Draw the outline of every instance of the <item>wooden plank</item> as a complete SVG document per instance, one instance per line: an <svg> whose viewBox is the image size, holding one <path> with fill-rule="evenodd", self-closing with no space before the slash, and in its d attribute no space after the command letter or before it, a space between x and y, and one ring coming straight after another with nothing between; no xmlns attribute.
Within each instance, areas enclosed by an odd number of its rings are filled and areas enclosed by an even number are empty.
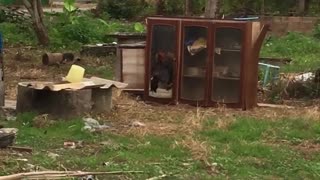
<svg viewBox="0 0 320 180"><path fill-rule="evenodd" d="M261 23L259 22L253 22L252 25L252 46L253 46L257 39L260 33L261 29Z"/></svg>
<svg viewBox="0 0 320 180"><path fill-rule="evenodd" d="M281 105L272 104L258 103L258 107L262 107L277 108L282 108L293 109L294 107L293 106Z"/></svg>
<svg viewBox="0 0 320 180"><path fill-rule="evenodd" d="M8 146L8 148L13 150L21 152L25 152L32 153L33 149L31 148L24 147L12 146Z"/></svg>

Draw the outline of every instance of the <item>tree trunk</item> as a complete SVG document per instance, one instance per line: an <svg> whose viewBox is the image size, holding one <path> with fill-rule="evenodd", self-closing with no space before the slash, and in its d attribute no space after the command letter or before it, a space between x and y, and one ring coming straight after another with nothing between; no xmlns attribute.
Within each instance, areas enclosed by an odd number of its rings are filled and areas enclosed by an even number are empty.
<svg viewBox="0 0 320 180"><path fill-rule="evenodd" d="M185 14L186 16L190 16L191 14L191 1L189 0L185 0Z"/></svg>
<svg viewBox="0 0 320 180"><path fill-rule="evenodd" d="M43 11L42 7L41 0L23 0L23 2L25 6L30 14L32 18L32 24L35 31L36 35L38 39L39 44L45 46L49 45L49 38L48 33L44 25L43 20Z"/></svg>
<svg viewBox="0 0 320 180"><path fill-rule="evenodd" d="M49 44L49 39L47 31L44 25L43 24L43 23L34 22L33 27L34 25L34 29L36 33L39 43L40 44L44 46L48 46Z"/></svg>
<svg viewBox="0 0 320 180"><path fill-rule="evenodd" d="M205 11L205 17L208 18L216 18L218 11L219 8L218 7L219 0L207 0L207 5Z"/></svg>

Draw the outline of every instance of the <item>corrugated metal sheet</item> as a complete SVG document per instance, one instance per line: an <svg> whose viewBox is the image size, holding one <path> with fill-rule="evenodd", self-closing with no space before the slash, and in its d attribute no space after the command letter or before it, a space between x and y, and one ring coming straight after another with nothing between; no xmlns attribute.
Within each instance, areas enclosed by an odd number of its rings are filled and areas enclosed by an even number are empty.
<svg viewBox="0 0 320 180"><path fill-rule="evenodd" d="M99 78L97 77L93 77L89 79L84 79L83 82L77 83L64 83L44 82L20 82L19 85L39 90L49 90L53 91L70 90L74 90L72 91L88 88L96 88L107 89L111 87L115 87L119 89L123 89L128 85L125 83L123 83L115 81Z"/></svg>

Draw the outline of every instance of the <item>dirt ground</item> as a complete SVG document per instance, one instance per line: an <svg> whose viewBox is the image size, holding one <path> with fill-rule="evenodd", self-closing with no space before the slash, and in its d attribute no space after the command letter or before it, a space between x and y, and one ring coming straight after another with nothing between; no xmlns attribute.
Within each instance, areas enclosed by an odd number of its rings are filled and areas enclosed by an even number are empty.
<svg viewBox="0 0 320 180"><path fill-rule="evenodd" d="M115 134L139 138L151 135L166 137L183 136L175 142L176 146L183 146L190 150L194 160L207 160L211 153L212 149L209 143L203 140L197 138L197 133L205 128L204 124L207 122L208 118L214 118L218 129L226 129L236 121L240 117L253 118L261 120L276 121L283 118L291 118L293 119L300 118L318 122L320 119L320 114L319 101L316 101L306 106L304 101L299 102L295 101L286 102L292 106L291 108L258 108L248 111L244 111L236 109L228 109L223 107L217 108L202 108L185 105L170 106L164 105L146 103L140 99L118 91L120 93L115 93L114 100L114 107L112 112L108 114L100 114L93 117L97 120L111 124L112 129L107 130ZM60 67L54 66L49 67L42 65L41 58L44 51L30 48L10 48L5 50L4 62L5 66L6 99L15 100L17 95L17 83L24 81L57 81L67 74L71 64L60 65ZM82 57L79 64L85 67L90 67L97 68L101 66L111 66L112 62L106 58ZM319 153L319 145L305 140L303 143L292 147L298 150L305 153L306 157L314 152ZM140 128L136 128L131 125L135 122L142 124ZM263 142L276 146L279 142L273 142ZM4 156L8 152L0 151L0 158L3 152ZM96 75L88 73L86 76ZM92 145L90 149L98 145ZM17 55L20 51L21 56Z"/></svg>
<svg viewBox="0 0 320 180"><path fill-rule="evenodd" d="M161 105L154 105L147 104L137 98L122 93L121 96L115 97L114 101L115 107L112 115L108 115L108 119L112 120L116 123L123 124L128 124L134 120L143 122L149 124L148 127L155 127L150 129L143 129L143 132L138 132L137 134L153 133L168 134L174 133L177 131L188 131L189 126L197 126L200 122L191 122L195 119L200 120L212 115L220 117L224 119L229 119L232 121L234 115L242 116L246 116L269 119L277 119L283 117L305 117L313 119L320 119L319 101L315 100L314 102L296 101L287 101L285 102L293 108L259 108L249 111L245 111L222 108L198 108L185 105L179 105L174 107ZM55 66L50 66L50 67L42 65L41 58L44 51L30 48L10 48L5 50L4 63L5 61L5 69L6 99L15 100L17 95L17 83L25 81L59 81L62 77L66 76L71 64L64 64L59 67ZM85 67L113 66L111 61L105 58L82 57L79 64ZM190 119L190 123L183 123L178 125L175 120L180 118L185 119ZM86 73L86 76L89 77L95 74ZM16 56L20 53L23 56ZM139 111L143 108L143 112Z"/></svg>
<svg viewBox="0 0 320 180"><path fill-rule="evenodd" d="M47 52L41 49L37 49L29 47L19 48L12 47L4 50L5 54L4 56L5 70L6 97L6 99L12 100L16 100L17 87L17 83L25 81L59 81L63 77L67 75L69 69L72 64L64 64L60 66L46 66L42 65L42 55ZM84 67L87 67L91 69L98 69L99 67L106 66L112 70L112 60L109 58L83 57L81 57L81 61L76 63ZM320 100L307 100L309 101L301 100L283 100L282 102L287 105L298 107L308 107L319 106ZM258 93L258 98L261 103L267 103L265 98L262 93ZM89 77L93 75L98 75L87 71L85 75ZM76 57L80 57L79 54L75 54Z"/></svg>
<svg viewBox="0 0 320 180"><path fill-rule="evenodd" d="M17 86L19 82L32 81L60 81L62 77L64 77L67 75L68 71L72 64L71 63L63 64L59 66L46 66L42 64L42 55L47 52L43 50L34 49L30 47L26 47L24 48L8 48L4 50L4 67L5 75L4 75L6 91L5 92L6 99L11 100L15 100L17 92ZM103 65L108 66L112 63L106 59L101 58L97 58L85 57L80 61L76 63L82 66L94 68ZM86 73L85 75L89 77L93 75ZM75 53L75 57L79 57L79 55Z"/></svg>

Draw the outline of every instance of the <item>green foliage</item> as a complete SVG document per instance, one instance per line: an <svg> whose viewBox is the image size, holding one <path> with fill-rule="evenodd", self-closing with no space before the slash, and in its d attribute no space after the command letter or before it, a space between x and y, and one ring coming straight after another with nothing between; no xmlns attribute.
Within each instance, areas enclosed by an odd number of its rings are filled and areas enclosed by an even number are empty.
<svg viewBox="0 0 320 180"><path fill-rule="evenodd" d="M0 9L0 23L2 23L6 21L6 16L5 11Z"/></svg>
<svg viewBox="0 0 320 180"><path fill-rule="evenodd" d="M320 23L316 25L314 31L314 37L319 40L320 40Z"/></svg>
<svg viewBox="0 0 320 180"><path fill-rule="evenodd" d="M103 42L107 43L112 41L104 38L107 33L119 32L123 32L127 31L131 32L135 31L131 24L127 23L123 23L119 21L109 21L107 22L101 19L94 18L87 14L77 13L73 18L67 19L65 14L61 14L57 16L53 16L51 22L46 22L49 30L49 35L52 47L56 48L79 49L82 44L94 43Z"/></svg>
<svg viewBox="0 0 320 180"><path fill-rule="evenodd" d="M250 13L257 14L259 14L261 11L263 1L261 0L224 0L220 3L222 3L221 11L227 15L246 11ZM268 14L275 15L286 15L295 14L297 7L297 1L295 0L267 0L269 1L264 1L264 12ZM309 10L306 14L312 15L317 14L319 14L320 6L319 6L317 1L313 0L314 1L311 0Z"/></svg>
<svg viewBox="0 0 320 180"><path fill-rule="evenodd" d="M180 15L184 13L184 0L174 0L176 1L169 0L165 0L165 9L164 9L166 14L171 15Z"/></svg>
<svg viewBox="0 0 320 180"><path fill-rule="evenodd" d="M227 14L232 14L235 12L240 12L245 10L258 15L261 9L263 1L258 0L223 0L222 5L222 12L226 13ZM296 2L297 1L289 0L285 0L281 1L275 0L268 0L268 2L265 2L264 7L265 5L265 12L267 12L273 14L283 14L287 13L291 9L295 8Z"/></svg>
<svg viewBox="0 0 320 180"><path fill-rule="evenodd" d="M61 30L61 34L65 41L74 41L79 42L84 44L89 43L91 38L94 38L94 31L91 31L92 28L89 27L83 24L78 23L76 24L69 24L64 26L59 30Z"/></svg>
<svg viewBox="0 0 320 180"><path fill-rule="evenodd" d="M4 42L9 44L12 45L32 45L36 44L36 39L35 35L33 31L30 27L26 27L22 25L10 23L0 23L0 32L3 34Z"/></svg>
<svg viewBox="0 0 320 180"><path fill-rule="evenodd" d="M27 113L19 114L17 117L18 122L22 124L24 126L31 127L32 125L32 123L34 119L36 116L36 114L31 112L29 113Z"/></svg>
<svg viewBox="0 0 320 180"><path fill-rule="evenodd" d="M66 16L66 20L67 20L72 24L76 23L77 19L77 13L75 5L74 7L75 1L76 0L64 0L64 6L63 11L64 9L64 14L62 15Z"/></svg>
<svg viewBox="0 0 320 180"><path fill-rule="evenodd" d="M64 10L68 11L66 12L71 12L76 10L76 7L74 6L75 2L75 0L64 0Z"/></svg>
<svg viewBox="0 0 320 180"><path fill-rule="evenodd" d="M191 10L193 14L199 15L204 13L204 10L206 6L207 0L191 0Z"/></svg>
<svg viewBox="0 0 320 180"><path fill-rule="evenodd" d="M142 15L141 14L146 6L147 5L143 2L145 1L137 0L102 0L101 3L100 7L100 11L108 13L112 18L121 19L131 19L140 15Z"/></svg>
<svg viewBox="0 0 320 180"><path fill-rule="evenodd" d="M120 21L105 21L101 19L95 18L89 13L83 13L74 11L72 13L48 14L45 15L45 24L48 30L50 41L50 49L55 50L61 49L74 50L78 50L83 44L98 43L109 43L114 40L105 38L105 35L109 33L120 32L132 32L145 30L142 24L137 24L136 26L133 24ZM37 43L34 32L30 25L26 25L13 23L0 23L0 31L3 33L5 42L11 45L33 45Z"/></svg>
<svg viewBox="0 0 320 180"><path fill-rule="evenodd" d="M146 30L144 25L138 22L134 24L134 28L136 32L140 32L141 33L146 31L144 30Z"/></svg>
<svg viewBox="0 0 320 180"><path fill-rule="evenodd" d="M170 0L165 0L164 3L164 10L166 14L171 15L183 15L185 10L185 0L176 0L174 1ZM190 0L191 6L190 4L190 9L192 13L192 14L199 15L204 13L204 9L206 5L207 0Z"/></svg>

